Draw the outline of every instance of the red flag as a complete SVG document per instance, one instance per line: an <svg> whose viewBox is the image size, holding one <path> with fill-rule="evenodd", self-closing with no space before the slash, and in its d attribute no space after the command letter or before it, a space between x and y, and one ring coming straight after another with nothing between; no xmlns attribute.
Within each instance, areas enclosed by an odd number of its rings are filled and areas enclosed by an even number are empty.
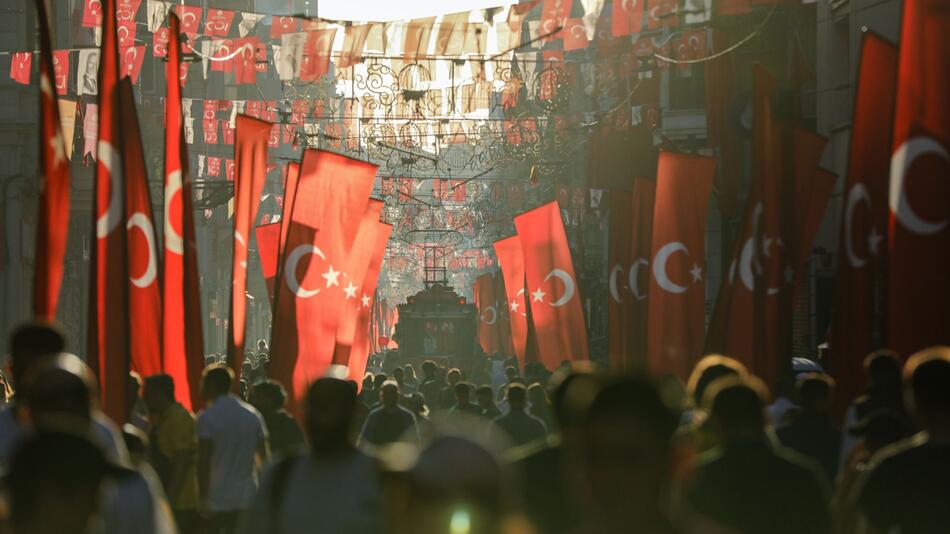
<svg viewBox="0 0 950 534"><path fill-rule="evenodd" d="M69 70L69 50L58 50L53 52L53 68L54 84L56 89L56 93L61 96L66 95L68 90Z"/></svg>
<svg viewBox="0 0 950 534"><path fill-rule="evenodd" d="M143 0L118 0L117 7L117 18L121 27L121 24L135 21L137 14Z"/></svg>
<svg viewBox="0 0 950 534"><path fill-rule="evenodd" d="M608 232L608 265L609 269L608 286L608 353L611 367L620 370L629 370L646 365L647 302L649 286L649 266L651 257L652 227L656 183L642 179L635 179L632 193L620 190L610 190L610 224Z"/></svg>
<svg viewBox="0 0 950 534"><path fill-rule="evenodd" d="M496 306L498 317L496 327L499 340L499 351L504 357L509 358L516 357L513 342L510 320L510 310L504 281L504 277L501 271L496 271L493 275L494 289L494 293L498 302Z"/></svg>
<svg viewBox="0 0 950 534"><path fill-rule="evenodd" d="M45 1L36 0L40 38L40 137L39 148L40 190L39 213L37 219L34 280L34 316L48 320L55 319L63 271L63 263L66 251L69 221L71 186L71 180L64 138L62 134L58 100L52 90L51 77L56 70L54 63L56 58L51 51L50 36Z"/></svg>
<svg viewBox="0 0 950 534"><path fill-rule="evenodd" d="M235 13L234 11L217 9L209 9L204 26L206 35L225 37L230 33L231 26Z"/></svg>
<svg viewBox="0 0 950 534"><path fill-rule="evenodd" d="M346 285L342 270L366 209L377 167L333 153L308 149L304 154L288 231L285 251L280 266L272 338L270 375L293 391L297 398L302 395L310 381L322 375L332 362L335 338Z"/></svg>
<svg viewBox="0 0 950 534"><path fill-rule="evenodd" d="M168 14L170 39L167 51L168 60L165 65L166 92L165 107L164 209L163 308L163 370L174 378L176 398L183 406L196 411L204 403L200 390L201 375L204 368L204 353L201 306L193 203L184 126L180 83L181 53L178 16ZM212 158L208 158L211 171Z"/></svg>
<svg viewBox="0 0 950 534"><path fill-rule="evenodd" d="M887 192L894 100L896 85L898 52L896 46L872 33L865 33L859 69L852 127L849 167L845 188L845 207L842 218L831 332L831 351L830 372L836 377L839 411L865 389L863 359L875 348L874 335L876 328L876 281L882 276L884 263L882 242L887 224Z"/></svg>
<svg viewBox="0 0 950 534"><path fill-rule="evenodd" d="M119 76L119 63L116 24L116 5L114 0L103 0L102 45L100 55L98 89L98 126L97 159L94 186L96 244L92 251L90 285L90 309L87 359L98 374L102 410L116 422L124 422L127 417L127 384L129 368L129 332L126 233L122 224L125 217L125 196L122 163L122 136L119 130L119 111L117 87Z"/></svg>
<svg viewBox="0 0 950 534"><path fill-rule="evenodd" d="M84 0L83 15L81 22L81 27L91 28L95 28L102 25L102 21L104 2L106 0Z"/></svg>
<svg viewBox="0 0 950 534"><path fill-rule="evenodd" d="M290 224L293 207L296 199L296 194L300 173L300 164L296 162L290 162L286 168L286 173L284 195L284 202L282 207L281 224L281 228L278 253L283 254L285 247Z"/></svg>
<svg viewBox="0 0 950 534"><path fill-rule="evenodd" d="M328 29L308 32L307 38L303 53L303 58L300 66L299 79L305 81L313 81L318 80L324 76L329 70L330 55L337 28L332 28Z"/></svg>
<svg viewBox="0 0 950 534"><path fill-rule="evenodd" d="M153 57L165 57L167 53L169 38L169 28L165 27L161 27L157 31L153 33L153 45L152 49L153 53Z"/></svg>
<svg viewBox="0 0 950 534"><path fill-rule="evenodd" d="M11 60L10 75L13 80L21 84L26 85L30 85L30 80L32 61L32 52L15 52L11 54Z"/></svg>
<svg viewBox="0 0 950 534"><path fill-rule="evenodd" d="M356 321L354 342L350 354L348 366L348 378L353 380L360 384L366 369L369 354L370 340L367 334L371 311L373 307L373 301L388 240L392 230L392 226L383 224L381 229L377 230L375 253L367 269L363 284L363 293L361 297L359 314Z"/></svg>
<svg viewBox="0 0 950 534"><path fill-rule="evenodd" d="M217 144L218 140L217 130L218 122L216 119L204 119L202 130L205 144Z"/></svg>
<svg viewBox="0 0 950 534"><path fill-rule="evenodd" d="M293 33L297 31L298 25L298 19L291 17L277 17L273 17L270 36L273 39L278 39L283 35L287 33Z"/></svg>
<svg viewBox="0 0 950 534"><path fill-rule="evenodd" d="M477 334L480 345L486 354L492 354L500 350L500 342L497 331L497 325L499 316L497 299L495 293L495 286L494 277L489 273L477 277L473 289L474 303L478 312Z"/></svg>
<svg viewBox="0 0 950 534"><path fill-rule="evenodd" d="M647 10L647 29L654 30L664 27L674 27L678 26L677 8L678 3L677 0L649 0Z"/></svg>
<svg viewBox="0 0 950 534"><path fill-rule="evenodd" d="M279 256L279 251L281 232L281 222L256 226L255 232L260 260L264 279L272 306L274 301L275 282L277 275Z"/></svg>
<svg viewBox="0 0 950 534"><path fill-rule="evenodd" d="M577 290L576 278L561 215L556 202L550 202L515 217L515 226L523 248L526 288L526 293L530 295L533 324L537 334L541 362L551 370L556 369L563 360L588 360L587 334L580 294Z"/></svg>
<svg viewBox="0 0 950 534"><path fill-rule="evenodd" d="M586 48L589 44L583 19L577 18L569 18L564 23L564 27L560 33L563 43L563 51L569 51Z"/></svg>
<svg viewBox="0 0 950 534"><path fill-rule="evenodd" d="M494 249L503 274L513 350L521 366L525 365L525 355L528 329L527 318L527 307L525 291L524 257L521 242L518 236L513 236L494 243Z"/></svg>
<svg viewBox="0 0 950 534"><path fill-rule="evenodd" d="M129 77L132 83L137 83L139 75L141 71L145 54L145 45L131 46L127 48L121 49L122 57L120 72L120 77Z"/></svg>
<svg viewBox="0 0 950 534"><path fill-rule="evenodd" d="M902 24L893 135L893 150L890 168L888 268L887 343L904 357L931 345L950 344L950 331L945 310L950 294L950 274L947 267L950 256L950 181L950 105L946 96L950 91L950 71L947 67L947 59L950 55L950 14L945 3L939 0L905 0Z"/></svg>
<svg viewBox="0 0 950 534"><path fill-rule="evenodd" d="M615 0L613 4L611 31L613 36L617 37L640 33L642 28L642 19L644 8L644 0Z"/></svg>
<svg viewBox="0 0 950 534"><path fill-rule="evenodd" d="M249 37L241 39L234 39L233 46L237 54L232 61L235 75L235 83L240 84L250 83L251 84L256 83L256 74L257 76L256 63L257 59L256 52L258 41L257 37Z"/></svg>
<svg viewBox="0 0 950 534"><path fill-rule="evenodd" d="M126 216L128 265L129 324L130 330L131 368L144 377L162 372L162 328L161 291L158 279L158 255L155 230L144 154L131 82L127 79L122 79L119 84L120 116L124 150L122 160L126 189Z"/></svg>
<svg viewBox="0 0 950 534"><path fill-rule="evenodd" d="M130 21L119 21L117 26L118 36L118 41L120 50L123 50L134 45L136 33L136 24L134 20Z"/></svg>
<svg viewBox="0 0 950 534"><path fill-rule="evenodd" d="M543 41L551 40L557 37L555 34L559 28L563 27L566 19L570 16L573 0L543 0L541 15L541 20L540 35L548 35Z"/></svg>
<svg viewBox="0 0 950 534"><path fill-rule="evenodd" d="M657 376L663 373L673 373L684 380L689 374L693 364L702 355L705 313L704 254L706 215L716 166L715 160L708 157L661 152L658 166L651 252L651 271L647 320L647 366Z"/></svg>
<svg viewBox="0 0 950 534"><path fill-rule="evenodd" d="M248 240L252 225L255 221L260 203L260 196L266 179L267 143L272 124L243 115L238 115L236 124L235 163L237 174L235 182L235 228L233 246L231 302L231 318L229 322L228 359L238 378L242 369L245 343Z"/></svg>
<svg viewBox="0 0 950 534"><path fill-rule="evenodd" d="M345 32L343 46L339 57L336 62L336 68L346 68L362 61L363 52L366 39L373 26L372 24L363 24L359 25L351 25L345 28Z"/></svg>
<svg viewBox="0 0 950 534"><path fill-rule="evenodd" d="M193 37L198 34L200 27L200 21L202 9L200 6L174 5L174 13L180 18L180 32Z"/></svg>

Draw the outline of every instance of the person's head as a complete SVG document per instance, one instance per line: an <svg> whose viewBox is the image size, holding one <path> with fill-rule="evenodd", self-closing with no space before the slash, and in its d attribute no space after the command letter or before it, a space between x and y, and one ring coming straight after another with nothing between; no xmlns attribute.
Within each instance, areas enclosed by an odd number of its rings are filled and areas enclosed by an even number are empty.
<svg viewBox="0 0 950 534"><path fill-rule="evenodd" d="M807 414L813 414L826 415L830 413L835 383L833 379L827 375L822 373L806 373L798 378L796 389L798 398L802 411Z"/></svg>
<svg viewBox="0 0 950 534"><path fill-rule="evenodd" d="M307 390L305 424L312 450L317 453L348 447L350 432L355 420L357 398L353 387L345 381L333 378L320 378L311 384Z"/></svg>
<svg viewBox="0 0 950 534"><path fill-rule="evenodd" d="M143 397L149 412L160 414L175 403L175 386L173 377L167 374L157 374L146 377Z"/></svg>
<svg viewBox="0 0 950 534"><path fill-rule="evenodd" d="M587 409L601 386L602 378L594 364L588 361L577 361L568 366L559 368L553 375L549 383L551 390L551 406L557 425L561 430L562 435L566 437L573 436L574 432L586 418Z"/></svg>
<svg viewBox="0 0 950 534"><path fill-rule="evenodd" d="M523 384L517 383L512 383L507 387L506 396L509 406L512 411L523 411L526 403L526 389Z"/></svg>
<svg viewBox="0 0 950 534"><path fill-rule="evenodd" d="M414 392L409 396L408 405L411 410L415 415L425 417L428 415L428 410L425 404L425 398L420 392Z"/></svg>
<svg viewBox="0 0 950 534"><path fill-rule="evenodd" d="M457 403L461 405L468 404L470 403L471 387L472 387L469 383L462 381L455 384L454 389L455 396Z"/></svg>
<svg viewBox="0 0 950 534"><path fill-rule="evenodd" d="M759 379L750 375L744 377L726 375L709 384L702 402L710 415L710 420L722 443L727 444L735 441L747 439L759 439L765 435L766 421L765 407L768 396L768 390Z"/></svg>
<svg viewBox="0 0 950 534"><path fill-rule="evenodd" d="M385 373L379 373L374 376L374 390L375 388L378 392L382 386L389 378Z"/></svg>
<svg viewBox="0 0 950 534"><path fill-rule="evenodd" d="M254 406L262 413L274 413L282 409L286 403L287 397L284 387L278 382L274 380L266 380L255 385L253 388L251 399Z"/></svg>
<svg viewBox="0 0 950 534"><path fill-rule="evenodd" d="M488 385L482 385L477 388L476 393L476 400L479 407L485 409L495 406L494 393L492 387Z"/></svg>
<svg viewBox="0 0 950 534"><path fill-rule="evenodd" d="M407 364L403 366L405 380L411 382L415 382L417 378L416 376L415 369L411 364Z"/></svg>
<svg viewBox="0 0 950 534"><path fill-rule="evenodd" d="M100 485L110 469L104 453L95 445L90 437L81 431L42 429L23 438L11 455L6 482L10 503L10 516L15 532L67 532L81 534L92 531L93 518L99 508Z"/></svg>
<svg viewBox="0 0 950 534"><path fill-rule="evenodd" d="M380 385L380 401L383 406L388 409L391 409L397 406L399 398L399 387L397 382L393 380L387 380Z"/></svg>
<svg viewBox="0 0 950 534"><path fill-rule="evenodd" d="M912 407L913 412L923 428L933 434L939 431L945 433L950 432L950 346L935 346L917 352L908 359L904 369L905 396L907 400L907 405Z"/></svg>
<svg viewBox="0 0 950 534"><path fill-rule="evenodd" d="M268 351L268 347L266 342L263 338L258 341L258 352L264 352Z"/></svg>
<svg viewBox="0 0 950 534"><path fill-rule="evenodd" d="M887 409L877 409L872 411L857 424L849 429L851 433L863 437L865 447L871 456L883 448L899 441L909 436L911 431L908 419L901 413Z"/></svg>
<svg viewBox="0 0 950 534"><path fill-rule="evenodd" d="M461 371L457 368L453 368L448 371L447 376L447 381L449 385L454 387L461 379Z"/></svg>
<svg viewBox="0 0 950 534"><path fill-rule="evenodd" d="M226 395L230 392L234 378L234 373L229 367L219 364L207 367L204 371L202 377L202 394L206 401L211 402L222 396Z"/></svg>
<svg viewBox="0 0 950 534"><path fill-rule="evenodd" d="M519 373L517 367L510 365L505 367L504 371L508 382L512 382L515 378L519 377Z"/></svg>
<svg viewBox="0 0 950 534"><path fill-rule="evenodd" d="M404 384L405 380L404 370L400 367L393 368L393 378L400 384Z"/></svg>
<svg viewBox="0 0 950 534"><path fill-rule="evenodd" d="M428 380L434 378L436 370L436 365L434 361L430 360L425 360L422 365L422 371L424 379Z"/></svg>
<svg viewBox="0 0 950 534"><path fill-rule="evenodd" d="M870 387L888 387L899 388L901 383L901 366L900 359L896 352L886 349L879 349L869 354L864 360L863 365L868 377L868 382Z"/></svg>
<svg viewBox="0 0 950 534"><path fill-rule="evenodd" d="M652 521L662 517L663 509L661 498L668 485L672 468L671 439L677 427L677 417L664 402L655 384L646 377L632 376L610 380L596 393L586 412L579 442L583 487L591 512L591 522L598 526L600 531L613 532L628 530L632 524L649 530Z"/></svg>
<svg viewBox="0 0 950 534"><path fill-rule="evenodd" d="M548 403L547 394L543 386L538 383L532 383L527 389L527 397L533 408L538 409L547 407Z"/></svg>
<svg viewBox="0 0 950 534"><path fill-rule="evenodd" d="M366 373L363 378L362 383L362 391L369 391L374 389L375 380L374 379L374 375L371 373Z"/></svg>
<svg viewBox="0 0 950 534"><path fill-rule="evenodd" d="M78 426L88 425L91 418L96 389L94 376L84 362L74 355L67 353L60 353L43 357L32 365L24 377L21 390L30 420L34 426L39 427L51 423L69 422Z"/></svg>
<svg viewBox="0 0 950 534"><path fill-rule="evenodd" d="M13 330L9 343L9 352L11 360L11 366L12 380L18 387L25 374L36 361L45 356L63 352L65 348L65 338L61 328L53 323L41 321L32 321L20 325Z"/></svg>
<svg viewBox="0 0 950 534"><path fill-rule="evenodd" d="M695 406L702 406L707 388L717 379L727 376L744 376L748 373L746 369L738 360L717 354L712 354L703 357L695 366L690 376L687 386L688 393Z"/></svg>

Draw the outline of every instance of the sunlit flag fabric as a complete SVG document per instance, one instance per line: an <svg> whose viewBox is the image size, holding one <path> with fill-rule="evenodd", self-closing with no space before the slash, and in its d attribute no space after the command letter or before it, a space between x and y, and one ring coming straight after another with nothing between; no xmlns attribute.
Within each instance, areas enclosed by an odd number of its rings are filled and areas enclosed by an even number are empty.
<svg viewBox="0 0 950 534"><path fill-rule="evenodd" d="M263 276L270 300L271 305L273 307L279 258L279 254L281 222L257 226L255 229L255 233L262 271Z"/></svg>
<svg viewBox="0 0 950 534"><path fill-rule="evenodd" d="M502 355L507 358L515 357L510 322L509 310L510 312L504 281L504 277L501 271L495 271L492 277L494 285L494 294L497 302L496 307L497 314L496 327L499 345L499 350Z"/></svg>
<svg viewBox="0 0 950 534"><path fill-rule="evenodd" d="M483 351L487 354L495 353L501 348L498 333L498 304L495 294L495 284L492 274L488 273L476 278L473 289L474 303L478 313L477 336Z"/></svg>
<svg viewBox="0 0 950 534"><path fill-rule="evenodd" d="M651 249L650 282L647 324L647 366L657 376L670 372L683 379L687 377L695 361L702 355L705 313L705 275L704 255L707 210L716 167L715 159L701 156L661 152L658 165Z"/></svg>
<svg viewBox="0 0 950 534"><path fill-rule="evenodd" d="M10 78L23 85L29 85L32 65L33 52L15 52L10 55L11 59Z"/></svg>
<svg viewBox="0 0 950 534"><path fill-rule="evenodd" d="M526 345L528 332L527 315L527 308L525 288L524 259L521 242L517 235L493 243L494 248L504 280L512 344L515 355L521 365L525 364Z"/></svg>
<svg viewBox="0 0 950 534"><path fill-rule="evenodd" d="M356 321L354 342L350 354L348 366L348 378L361 384L368 360L370 345L370 340L367 334L370 316L374 303L373 301L384 256L387 243L392 231L392 225L382 224L381 228L376 231L376 251L367 269L362 286L362 294L360 300L360 310Z"/></svg>
<svg viewBox="0 0 950 534"><path fill-rule="evenodd" d="M181 92L179 81L181 54L178 17L170 13L168 19L171 38L168 45L165 69L166 85L165 114L164 204L163 313L163 369L174 378L176 399L184 406L196 411L204 403L200 391L201 376L204 366L204 348L195 227L188 159L185 138Z"/></svg>
<svg viewBox="0 0 950 534"><path fill-rule="evenodd" d="M127 384L129 368L128 295L125 217L125 198L122 156L122 137L119 131L118 79L119 67L116 26L116 8L114 0L103 0L102 42L99 66L98 95L98 127L97 158L94 182L94 226L97 239L91 255L89 336L87 358L98 374L102 410L116 422L124 422L127 417Z"/></svg>
<svg viewBox="0 0 950 534"><path fill-rule="evenodd" d="M652 181L638 178L634 180L633 192L614 190L609 191L610 215L608 234L608 355L611 367L618 370L630 370L636 367L642 368L646 363L646 327L647 303L649 288L654 201L656 184Z"/></svg>
<svg viewBox="0 0 950 534"><path fill-rule="evenodd" d="M272 124L243 115L237 115L236 126L235 159L237 170L235 184L235 225L233 245L231 301L231 312L229 324L228 351L229 364L239 378L242 368L245 344L247 269L248 250L251 226L255 222L260 203L260 197L266 178L267 144Z"/></svg>
<svg viewBox="0 0 950 534"><path fill-rule="evenodd" d="M946 62L950 54L950 11L943 0L905 0L899 52L898 80L894 118L892 158L890 164L888 269L887 344L905 358L920 349L936 344L950 344L950 323L947 319L946 307L950 297L950 201L950 98L950 71Z"/></svg>
<svg viewBox="0 0 950 534"><path fill-rule="evenodd" d="M308 32L304 48L302 60L300 67L299 76L300 80L307 81L319 80L329 71L330 55L336 32L336 28L320 30Z"/></svg>
<svg viewBox="0 0 950 534"><path fill-rule="evenodd" d="M896 46L872 33L864 33L852 124L850 154L845 186L838 260L830 340L831 347L830 372L836 377L839 412L864 389L863 359L875 348L874 333L877 329L877 280L882 279L886 247L884 240L887 224L887 192L898 53Z"/></svg>
<svg viewBox="0 0 950 534"><path fill-rule="evenodd" d="M641 32L645 0L614 0L612 5L611 28L612 35L616 37L624 36L632 34L638 34Z"/></svg>
<svg viewBox="0 0 950 534"><path fill-rule="evenodd" d="M124 77L119 83L120 117L124 151L123 163L126 191L126 207L125 211L127 236L130 346L131 368L142 376L148 376L162 372L162 297L158 275L158 250L144 154L131 81Z"/></svg>
<svg viewBox="0 0 950 534"><path fill-rule="evenodd" d="M63 263L66 251L69 221L71 184L68 155L62 133L58 100L52 89L53 66L48 17L45 0L36 0L40 35L40 132L39 141L40 197L36 237L34 283L34 313L36 317L51 320L55 319L63 272Z"/></svg>
<svg viewBox="0 0 950 534"><path fill-rule="evenodd" d="M550 202L515 217L515 226L522 245L526 283L525 294L530 300L533 322L537 335L540 360L549 370L555 369L564 361L588 360L588 347L585 321L569 246L557 202Z"/></svg>

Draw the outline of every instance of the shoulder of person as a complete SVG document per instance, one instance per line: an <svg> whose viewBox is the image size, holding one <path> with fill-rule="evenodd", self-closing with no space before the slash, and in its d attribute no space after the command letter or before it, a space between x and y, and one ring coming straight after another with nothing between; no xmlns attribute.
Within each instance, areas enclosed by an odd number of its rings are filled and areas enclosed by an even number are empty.
<svg viewBox="0 0 950 534"><path fill-rule="evenodd" d="M892 465L896 466L907 459L915 453L918 449L926 444L928 440L926 432L920 432L909 437L884 447L874 454L870 459L868 463L868 468L871 473L881 468L886 469Z"/></svg>

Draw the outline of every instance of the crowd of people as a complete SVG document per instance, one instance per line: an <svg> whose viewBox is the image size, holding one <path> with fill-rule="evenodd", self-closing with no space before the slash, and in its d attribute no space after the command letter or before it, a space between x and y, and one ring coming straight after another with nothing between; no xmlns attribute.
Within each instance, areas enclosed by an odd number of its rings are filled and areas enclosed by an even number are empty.
<svg viewBox="0 0 950 534"><path fill-rule="evenodd" d="M362 384L328 377L312 382L294 415L285 410L287 394L281 384L266 379L266 345L261 343L240 388L231 370L211 356L202 378L203 407L193 413L176 401L174 380L167 374L129 378L130 414L120 428L97 408L96 380L83 360L67 352L60 328L32 321L11 333L8 374L1 374L3 410L0 414L0 533L176 533L540 533L934 533L950 531L950 347L937 347L904 357L882 349L865 359L868 388L839 418L835 405L835 381L814 362L796 362L796 372L775 385L774 400L765 384L736 361L720 354L703 357L685 385L675 378L615 373L589 362L566 362L552 373L537 365L489 358L459 369L424 360L420 370L391 358L374 358Z"/></svg>

